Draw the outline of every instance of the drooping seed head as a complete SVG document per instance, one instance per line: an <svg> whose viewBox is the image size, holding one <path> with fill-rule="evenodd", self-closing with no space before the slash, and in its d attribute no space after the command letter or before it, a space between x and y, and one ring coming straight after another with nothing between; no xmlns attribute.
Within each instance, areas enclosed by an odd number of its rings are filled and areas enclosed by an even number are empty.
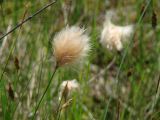
<svg viewBox="0 0 160 120"><path fill-rule="evenodd" d="M123 49L123 45L125 41L126 42L132 34L133 32L133 25L123 26L114 25L111 21L109 17L109 20L106 16L106 19L104 23L103 29L101 35L101 41L100 41L104 47L105 47L110 50L117 49L115 50L121 51Z"/></svg>

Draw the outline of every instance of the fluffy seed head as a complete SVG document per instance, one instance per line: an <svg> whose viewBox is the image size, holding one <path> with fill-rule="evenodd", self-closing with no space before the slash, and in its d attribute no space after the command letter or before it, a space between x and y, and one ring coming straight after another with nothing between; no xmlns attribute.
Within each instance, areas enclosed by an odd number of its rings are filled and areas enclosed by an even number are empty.
<svg viewBox="0 0 160 120"><path fill-rule="evenodd" d="M62 65L72 64L76 62L78 62L84 59L84 57L86 57L88 52L90 49L89 41L89 37L84 33L85 31L85 30L75 26L71 26L73 27L67 27L61 31L55 36L53 44L54 48L54 53L56 60L58 66L64 66Z"/></svg>
<svg viewBox="0 0 160 120"><path fill-rule="evenodd" d="M111 21L110 19L106 19L104 25L101 35L101 41L100 41L104 47L105 47L110 50L115 49L119 51L121 51L123 48L123 43L127 41L133 32L133 25L123 26L114 25Z"/></svg>
<svg viewBox="0 0 160 120"><path fill-rule="evenodd" d="M69 80L63 81L61 85L60 86L60 94L59 99L61 99L63 97L66 99L71 93L79 89L80 87L80 86L76 79L72 79L74 80Z"/></svg>

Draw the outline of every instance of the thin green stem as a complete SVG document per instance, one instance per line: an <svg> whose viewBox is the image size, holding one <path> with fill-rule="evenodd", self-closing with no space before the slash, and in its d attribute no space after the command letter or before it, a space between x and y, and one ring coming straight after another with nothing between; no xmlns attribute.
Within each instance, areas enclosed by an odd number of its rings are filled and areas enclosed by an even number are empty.
<svg viewBox="0 0 160 120"><path fill-rule="evenodd" d="M49 88L53 78L58 68L59 67L55 67L55 69L51 77L45 90L42 96L35 109L35 110L32 120L34 120L36 115L36 113L38 110L41 103Z"/></svg>
<svg viewBox="0 0 160 120"><path fill-rule="evenodd" d="M126 57L129 49L131 46L134 40L135 34L136 33L134 33L130 42L125 50L124 55L123 53L122 59L120 63L118 71L116 77L116 89L118 97L117 103L118 102L120 101L118 101L120 96L119 95L119 76L121 72L122 67L124 63ZM145 13L151 3L152 0L149 0L142 13L137 21L137 25L139 25L143 19ZM119 110L116 111L118 111L117 115L118 113L118 117L120 113L119 114ZM116 108L119 109L119 107Z"/></svg>
<svg viewBox="0 0 160 120"><path fill-rule="evenodd" d="M59 105L58 104L57 113L57 120L61 119L60 118L61 111L60 107L63 99L63 96L65 100L65 103L67 101L65 97L64 96L64 94L64 93L67 88L68 82L67 82L63 91L62 94ZM58 84L58 86L59 86L59 85Z"/></svg>
<svg viewBox="0 0 160 120"><path fill-rule="evenodd" d="M123 64L126 57L128 51L133 42L135 35L136 34L133 34L130 44L128 45L122 57L122 58L119 68L118 72L116 76L117 83L120 81L118 80L122 67ZM141 23L140 22L142 21L144 15L152 0L150 0L146 6L138 21L137 24L137 25Z"/></svg>

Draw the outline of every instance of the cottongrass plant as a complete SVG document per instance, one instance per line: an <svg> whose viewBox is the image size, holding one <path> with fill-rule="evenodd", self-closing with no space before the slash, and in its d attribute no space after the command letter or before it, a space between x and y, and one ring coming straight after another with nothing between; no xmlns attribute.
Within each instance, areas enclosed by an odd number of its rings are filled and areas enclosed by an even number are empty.
<svg viewBox="0 0 160 120"><path fill-rule="evenodd" d="M33 118L34 120L37 111L48 89L50 85L54 75L57 69L60 67L71 65L82 62L86 57L87 56L90 49L89 37L88 36L85 32L85 30L77 26L73 26L69 27L67 25L67 27L63 29L63 30L56 34L54 38L53 43L54 55L56 64L55 69L42 96L36 107Z"/></svg>
<svg viewBox="0 0 160 120"><path fill-rule="evenodd" d="M70 97L72 93L79 90L80 88L80 86L77 80L75 79L71 80L67 80L62 82L60 86L59 100L63 99L62 98L63 96L65 100L69 98L67 97Z"/></svg>
<svg viewBox="0 0 160 120"><path fill-rule="evenodd" d="M72 65L70 64L78 63L84 60L85 57L87 56L90 49L89 38L85 33L84 35L85 30L80 28L76 26L71 26L73 27L67 27L57 34L54 39L53 44L55 59L56 57L57 66Z"/></svg>
<svg viewBox="0 0 160 120"><path fill-rule="evenodd" d="M80 87L80 86L76 79L72 79L74 80L67 80L62 82L60 86L59 100L59 104L57 110L57 120L61 119L60 118L61 110L66 108L66 107L70 106L70 105L72 101L72 100L71 96L73 92L79 91ZM67 119L67 114L65 110L65 116ZM64 103L62 103L63 101L64 99Z"/></svg>
<svg viewBox="0 0 160 120"><path fill-rule="evenodd" d="M127 42L128 41L130 37L133 33L134 26L132 25L122 26L116 25L111 22L111 20L110 16L107 15L104 23L102 32L101 33L101 39L100 41L103 46L110 50L114 50L121 51L123 48L123 44Z"/></svg>

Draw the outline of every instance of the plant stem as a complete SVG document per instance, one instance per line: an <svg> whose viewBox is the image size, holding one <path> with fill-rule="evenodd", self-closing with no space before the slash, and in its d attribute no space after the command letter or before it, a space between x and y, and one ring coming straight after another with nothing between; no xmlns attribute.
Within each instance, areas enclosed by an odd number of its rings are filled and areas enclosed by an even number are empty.
<svg viewBox="0 0 160 120"><path fill-rule="evenodd" d="M55 3L56 3L56 1L52 1L52 2L48 4L36 12L32 15L27 18L20 23L18 24L14 27L8 32L1 36L0 39L1 40L6 36L13 32L14 31L28 21L40 13L47 8Z"/></svg>
<svg viewBox="0 0 160 120"><path fill-rule="evenodd" d="M67 82L63 91L62 94L59 104L57 110L57 120L59 120L60 119L61 109L60 109L63 98L64 96L64 98L66 103L66 97L65 99L64 94L65 91L67 87L68 82Z"/></svg>
<svg viewBox="0 0 160 120"><path fill-rule="evenodd" d="M42 101L49 88L53 78L58 68L57 66L56 66L54 71L51 77L45 90L41 98L36 107L32 120L36 119L35 118L36 112L37 112Z"/></svg>

